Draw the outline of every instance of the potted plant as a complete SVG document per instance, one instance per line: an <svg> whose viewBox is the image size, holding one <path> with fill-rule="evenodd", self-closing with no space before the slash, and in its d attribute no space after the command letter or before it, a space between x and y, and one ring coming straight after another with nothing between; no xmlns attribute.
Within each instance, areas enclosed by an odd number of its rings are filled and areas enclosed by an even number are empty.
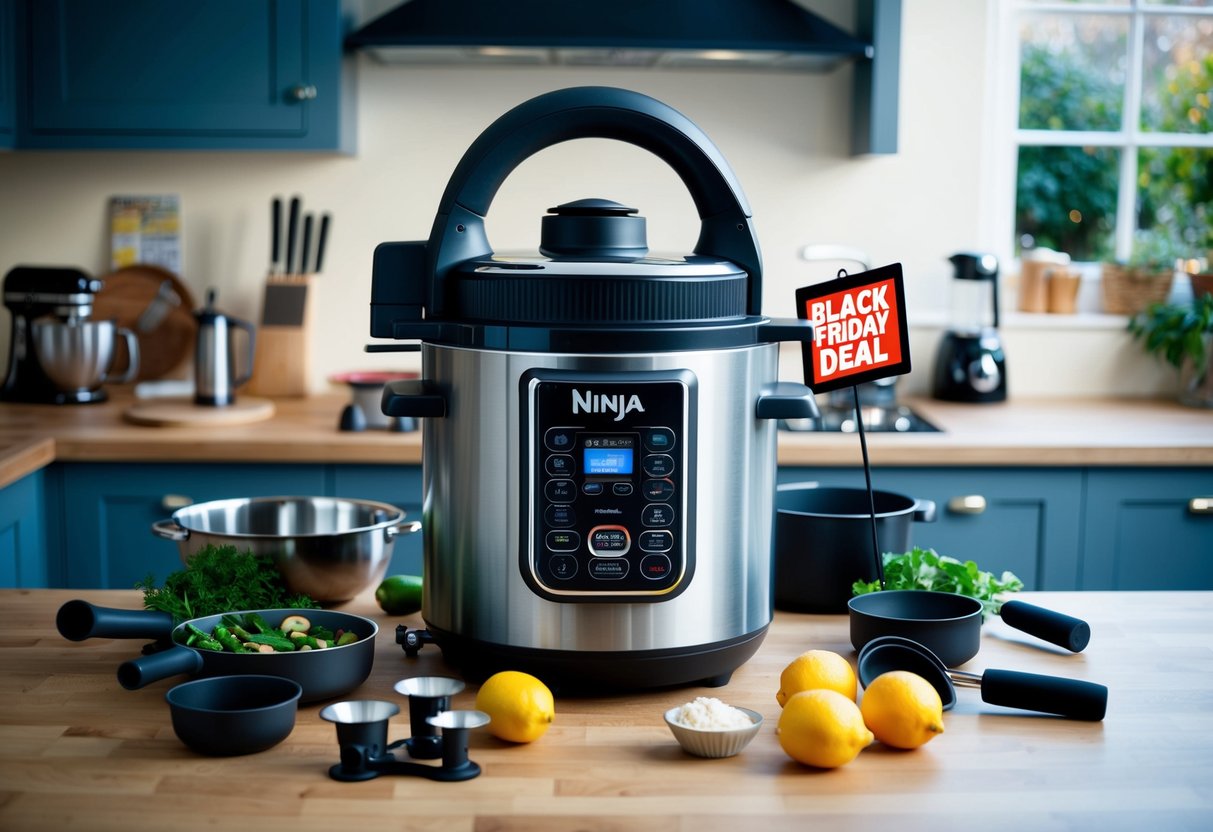
<svg viewBox="0 0 1213 832"><path fill-rule="evenodd" d="M1191 303L1179 304L1153 303L1130 320L1128 328L1135 338L1142 341L1146 352L1160 357L1180 371L1180 403L1197 407L1213 407L1213 294L1202 294L1195 297Z"/></svg>

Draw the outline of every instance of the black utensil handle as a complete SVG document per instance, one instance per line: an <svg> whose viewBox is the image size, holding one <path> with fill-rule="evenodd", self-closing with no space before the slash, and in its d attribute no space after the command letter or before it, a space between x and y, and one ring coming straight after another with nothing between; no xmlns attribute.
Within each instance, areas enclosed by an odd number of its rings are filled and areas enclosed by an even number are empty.
<svg viewBox="0 0 1213 832"><path fill-rule="evenodd" d="M1073 679L1005 670L986 670L981 677L981 693L983 701L992 704L1058 715L1077 720L1101 721L1105 717L1107 702L1107 688L1100 684Z"/></svg>
<svg viewBox="0 0 1213 832"><path fill-rule="evenodd" d="M312 213L304 214L302 243L300 261L300 274L309 274L310 252L312 244L313 227L314 219Z"/></svg>
<svg viewBox="0 0 1213 832"><path fill-rule="evenodd" d="M300 198L294 196L289 204L285 259L286 267L286 274L294 274L295 259L301 204Z"/></svg>
<svg viewBox="0 0 1213 832"><path fill-rule="evenodd" d="M1090 627L1086 621L1020 601L1008 601L1003 604L1000 611L1001 619L1012 627L1074 652L1081 652L1090 641Z"/></svg>
<svg viewBox="0 0 1213 832"><path fill-rule="evenodd" d="M85 601L77 599L65 603L59 610L56 617L56 625L61 635L72 641L80 641L92 638L164 638L170 635L174 625L171 615L162 611L121 609L96 606Z"/></svg>
<svg viewBox="0 0 1213 832"><path fill-rule="evenodd" d="M280 260L282 226L282 200L276 197L272 199L271 220L271 233L272 237L271 256L271 265L272 271L277 272Z"/></svg>
<svg viewBox="0 0 1213 832"><path fill-rule="evenodd" d="M330 214L326 213L321 216L319 227L314 270L317 274L322 271L325 251L330 226L331 218Z"/></svg>
<svg viewBox="0 0 1213 832"><path fill-rule="evenodd" d="M119 683L128 690L139 689L156 681L182 674L195 674L202 670L203 658L198 652L188 647L177 646L167 650L124 662L118 667L117 676Z"/></svg>

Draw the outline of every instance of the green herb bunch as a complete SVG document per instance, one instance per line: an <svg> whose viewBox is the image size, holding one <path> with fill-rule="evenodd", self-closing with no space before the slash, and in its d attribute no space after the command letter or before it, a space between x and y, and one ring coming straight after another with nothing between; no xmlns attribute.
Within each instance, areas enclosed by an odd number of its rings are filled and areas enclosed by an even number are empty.
<svg viewBox="0 0 1213 832"><path fill-rule="evenodd" d="M955 593L975 598L983 603L983 620L997 613L1003 602L995 596L1018 591L1023 588L1023 582L1011 572L1004 571L999 579L989 572L981 571L973 561L962 562L954 558L940 555L932 549L915 548L904 554L883 553L885 583L884 590L930 590ZM855 581L852 589L854 596L882 590L879 582Z"/></svg>
<svg viewBox="0 0 1213 832"><path fill-rule="evenodd" d="M234 545L208 545L191 556L185 568L167 575L163 587L157 588L154 576L150 574L134 587L144 591L144 604L146 608L170 613L177 622L200 617L236 611L281 608L315 609L320 606L307 595L290 593L271 556L239 551Z"/></svg>

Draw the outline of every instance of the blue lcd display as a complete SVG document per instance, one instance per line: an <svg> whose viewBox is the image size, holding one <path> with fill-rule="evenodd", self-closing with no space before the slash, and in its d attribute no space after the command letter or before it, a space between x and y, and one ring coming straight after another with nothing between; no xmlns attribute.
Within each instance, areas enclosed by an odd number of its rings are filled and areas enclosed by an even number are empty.
<svg viewBox="0 0 1213 832"><path fill-rule="evenodd" d="M629 448L618 448L586 447L584 450L583 469L587 475L630 475L633 471L633 450Z"/></svg>

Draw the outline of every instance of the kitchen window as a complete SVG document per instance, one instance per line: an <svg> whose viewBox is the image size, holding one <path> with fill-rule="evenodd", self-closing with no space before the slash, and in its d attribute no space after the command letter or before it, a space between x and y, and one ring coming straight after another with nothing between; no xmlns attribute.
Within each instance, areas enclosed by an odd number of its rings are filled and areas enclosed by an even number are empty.
<svg viewBox="0 0 1213 832"><path fill-rule="evenodd" d="M1213 0L1052 0L999 0L991 34L995 42L992 96L996 193L1002 195L990 219L994 238L1002 240L1004 253L1016 256L1035 246L1066 252L1076 261L1126 260L1160 252L1190 259L1213 255Z"/></svg>

